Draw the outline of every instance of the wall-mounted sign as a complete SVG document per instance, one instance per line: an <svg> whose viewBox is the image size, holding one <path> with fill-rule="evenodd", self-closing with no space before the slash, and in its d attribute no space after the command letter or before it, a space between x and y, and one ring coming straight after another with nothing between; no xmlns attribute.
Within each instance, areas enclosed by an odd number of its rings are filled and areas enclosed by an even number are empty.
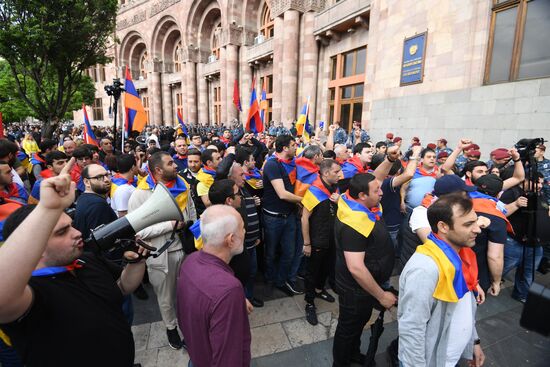
<svg viewBox="0 0 550 367"><path fill-rule="evenodd" d="M427 31L404 40L402 63L401 71L400 86L421 83L423 80L427 35Z"/></svg>

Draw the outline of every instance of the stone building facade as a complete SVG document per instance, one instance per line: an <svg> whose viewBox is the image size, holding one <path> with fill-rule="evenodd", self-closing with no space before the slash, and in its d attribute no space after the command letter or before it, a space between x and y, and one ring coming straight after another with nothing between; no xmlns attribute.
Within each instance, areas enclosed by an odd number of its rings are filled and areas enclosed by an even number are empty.
<svg viewBox="0 0 550 367"><path fill-rule="evenodd" d="M125 66L129 67L152 124L175 124L178 109L186 122L227 122L246 119L253 79L259 96L265 84L269 106L268 119L289 124L296 119L303 104L310 100L309 121L340 122L346 128L359 119L377 140L388 131L394 131L406 139L416 134L430 140L445 136L450 142L465 134L484 145L509 144L526 135L547 136L550 130L550 46L550 7L547 0L422 0L413 2L396 0L122 0L117 17L116 38L120 41L112 47L113 63L88 71L97 82L96 103L90 108L96 124L111 124L108 112L109 100L102 88L115 77L123 78ZM422 83L400 85L404 39L427 31ZM239 112L233 104L234 81L238 83L243 111ZM75 112L75 120L82 121L82 112Z"/></svg>

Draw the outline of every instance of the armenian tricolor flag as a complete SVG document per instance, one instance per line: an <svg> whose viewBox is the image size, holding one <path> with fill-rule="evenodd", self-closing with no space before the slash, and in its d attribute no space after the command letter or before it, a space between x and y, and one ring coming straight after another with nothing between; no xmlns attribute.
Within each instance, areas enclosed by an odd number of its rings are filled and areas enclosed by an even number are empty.
<svg viewBox="0 0 550 367"><path fill-rule="evenodd" d="M126 65L125 78L125 87L124 102L126 118L125 121L125 130L128 134L131 131L136 131L141 132L147 123L147 115L146 113L139 95L133 83L130 71Z"/></svg>
<svg viewBox="0 0 550 367"><path fill-rule="evenodd" d="M279 157L278 158L277 152L270 157L269 156L268 160L275 160L282 165L283 168L287 174L292 185L296 184L296 164L295 159L290 160L286 160Z"/></svg>
<svg viewBox="0 0 550 367"><path fill-rule="evenodd" d="M303 107L296 123L296 128L298 137L299 136L303 136L303 137L306 142L310 140L311 128L309 125L308 112L309 114L309 102L310 98L308 96L308 99L306 103Z"/></svg>
<svg viewBox="0 0 550 367"><path fill-rule="evenodd" d="M319 176L319 167L310 160L304 157L300 157L295 160L296 166L296 180L294 193L299 196L303 197L305 194L308 188Z"/></svg>
<svg viewBox="0 0 550 367"><path fill-rule="evenodd" d="M98 141L91 127L91 126L87 113L85 104L83 103L82 105L84 120L83 139L86 144L91 144L97 146L99 146Z"/></svg>
<svg viewBox="0 0 550 367"><path fill-rule="evenodd" d="M365 207L349 196L349 191L340 196L338 203L337 218L343 223L349 226L365 237L368 237L374 228L377 221L381 219L382 213L382 209L380 205L378 207L369 209Z"/></svg>
<svg viewBox="0 0 550 367"><path fill-rule="evenodd" d="M251 131L255 133L260 133L264 131L264 127L259 111L260 110L256 94L255 86L254 88L255 81L253 79L252 87L250 105L246 122L245 128L247 131Z"/></svg>
<svg viewBox="0 0 550 367"><path fill-rule="evenodd" d="M433 259L439 270L439 279L432 297L445 302L451 302L455 303L465 295L469 291L463 271L463 265L459 254L451 248L449 244L437 237L431 232L426 242L422 245L417 247L416 252L426 255Z"/></svg>
<svg viewBox="0 0 550 367"><path fill-rule="evenodd" d="M359 173L365 173L366 171L364 168L363 164L360 160L360 156L354 156L346 161L342 166L342 171L343 179L350 179L354 176Z"/></svg>
<svg viewBox="0 0 550 367"><path fill-rule="evenodd" d="M4 239L2 234L5 221L12 213L24 205L24 204L20 203L20 202L8 199L2 199L3 203L0 206L0 242L2 242L6 239Z"/></svg>
<svg viewBox="0 0 550 367"><path fill-rule="evenodd" d="M175 180L165 184L165 185L172 195L179 206L180 210L185 210L187 203L188 198L189 188L186 182L183 178L178 175ZM150 172L147 176L142 179L140 179L137 185L137 188L145 190L152 190L156 187L156 183Z"/></svg>
<svg viewBox="0 0 550 367"><path fill-rule="evenodd" d="M203 243L201 234L200 223L200 219L199 219L193 223L189 229L193 235L194 239L195 247L197 250L201 250L203 246Z"/></svg>
<svg viewBox="0 0 550 367"><path fill-rule="evenodd" d="M134 176L132 180L128 180L121 175L117 173L113 177L111 181L111 186L110 197L113 198L117 189L121 186L127 184L129 184L135 187L137 187L137 177Z"/></svg>
<svg viewBox="0 0 550 367"><path fill-rule="evenodd" d="M302 203L305 208L311 213L315 207L322 202L326 200L330 199L331 194L330 192L321 181L320 177L316 177L318 178L310 185L302 199Z"/></svg>
<svg viewBox="0 0 550 367"><path fill-rule="evenodd" d="M254 189L258 190L262 188L259 182L262 182L262 173L259 169L255 167L253 171L245 172L245 179L247 184Z"/></svg>
<svg viewBox="0 0 550 367"><path fill-rule="evenodd" d="M469 192L469 195L472 200L473 204L473 208L475 212L489 214L501 218L506 222L507 228L507 232L511 234L515 234L513 228L507 217L505 212L501 211L497 206L499 200L491 196L477 191L472 191L474 192Z"/></svg>
<svg viewBox="0 0 550 367"><path fill-rule="evenodd" d="M242 112L242 107L241 103L239 90L238 81L239 80L235 79L234 84L233 98L233 102L238 111Z"/></svg>
<svg viewBox="0 0 550 367"><path fill-rule="evenodd" d="M183 134L187 135L185 136L188 137L189 135L188 130L185 124L184 123L182 115L180 110L178 108L177 114L177 118L181 129Z"/></svg>
<svg viewBox="0 0 550 367"><path fill-rule="evenodd" d="M267 99L266 84L266 79L268 78L264 78L264 82L262 88L260 104L260 117L263 124L265 125L266 122L265 119L269 107Z"/></svg>
<svg viewBox="0 0 550 367"><path fill-rule="evenodd" d="M4 190L0 191L0 198L4 199L18 202L22 204L27 204L29 196L25 188L22 186L12 181L12 183L6 187L7 192Z"/></svg>
<svg viewBox="0 0 550 367"><path fill-rule="evenodd" d="M437 178L437 176L439 168L438 166L434 166L434 168L432 172L428 172L420 165L416 170L413 176L413 179L424 177L428 177Z"/></svg>
<svg viewBox="0 0 550 367"><path fill-rule="evenodd" d="M41 157L38 153L33 153L31 157L30 162L32 166L36 165L40 165L45 168L46 167L46 163L45 159Z"/></svg>
<svg viewBox="0 0 550 367"><path fill-rule="evenodd" d="M208 168L207 167L203 167L199 172L196 177L198 181L202 183L208 188L210 188L213 183L216 176L216 171Z"/></svg>

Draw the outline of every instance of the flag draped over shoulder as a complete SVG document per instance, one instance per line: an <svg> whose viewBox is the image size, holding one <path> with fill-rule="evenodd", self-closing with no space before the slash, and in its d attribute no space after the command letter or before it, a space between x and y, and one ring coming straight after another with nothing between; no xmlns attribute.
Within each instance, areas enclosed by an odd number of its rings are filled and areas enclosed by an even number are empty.
<svg viewBox="0 0 550 367"><path fill-rule="evenodd" d="M360 160L360 156L354 156L346 161L342 166L342 174L344 179L350 179L356 174L368 172L364 169L363 163Z"/></svg>
<svg viewBox="0 0 550 367"><path fill-rule="evenodd" d="M126 66L125 79L125 87L124 102L126 119L125 122L125 132L136 131L141 132L147 123L147 115L146 113L139 95L133 83L129 69Z"/></svg>
<svg viewBox="0 0 550 367"><path fill-rule="evenodd" d="M297 133L298 136L302 136L305 140L305 141L309 141L311 136L311 127L310 127L308 115L309 111L309 97L308 100L304 106L303 106L300 114L296 123L296 127Z"/></svg>
<svg viewBox="0 0 550 367"><path fill-rule="evenodd" d="M302 203L305 208L310 212L319 204L324 201L330 199L331 194L329 190L325 186L318 176L317 179L310 185L302 199Z"/></svg>
<svg viewBox="0 0 550 367"><path fill-rule="evenodd" d="M203 167L199 172L196 177L198 181L202 183L208 188L210 188L213 183L216 176L216 171L205 167Z"/></svg>
<svg viewBox="0 0 550 367"><path fill-rule="evenodd" d="M128 180L118 173L113 176L111 183L111 186L110 197L113 198L117 189L121 186L125 184L129 184L135 187L137 187L137 177L134 176L132 180Z"/></svg>
<svg viewBox="0 0 550 367"><path fill-rule="evenodd" d="M381 206L369 209L365 207L349 196L349 191L340 196L338 203L337 218L343 223L349 226L365 237L368 237L374 228L377 221L381 219L382 214L382 210Z"/></svg>
<svg viewBox="0 0 550 367"><path fill-rule="evenodd" d="M238 81L239 80L235 79L234 84L233 98L233 102L238 111L242 112L242 107L240 98L240 94L239 90Z"/></svg>
<svg viewBox="0 0 550 367"><path fill-rule="evenodd" d="M262 188L259 182L262 182L262 173L259 169L255 167L253 171L245 172L245 179L248 185L257 190L258 190Z"/></svg>
<svg viewBox="0 0 550 367"><path fill-rule="evenodd" d="M501 211L497 206L499 200L495 198L477 191L474 191L469 193L470 198L472 199L474 211L491 215L501 218L506 222L507 228L507 232L511 234L515 234L513 228L507 217L505 212Z"/></svg>
<svg viewBox="0 0 550 367"><path fill-rule="evenodd" d="M299 196L303 197L305 194L308 188L319 176L319 166L315 165L311 160L304 157L300 157L295 160L296 166L296 180L294 193Z"/></svg>
<svg viewBox="0 0 550 367"><path fill-rule="evenodd" d="M165 185L179 206L180 210L185 210L187 203L189 191L189 187L184 179L178 175L175 180L165 184ZM140 179L137 185L138 189L148 190L152 190L156 187L156 182L150 173L148 175Z"/></svg>
<svg viewBox="0 0 550 367"><path fill-rule="evenodd" d="M193 235L194 239L195 248L198 250L202 250L203 244L200 226L200 219L199 219L193 223L189 228L189 229Z"/></svg>
<svg viewBox="0 0 550 367"><path fill-rule="evenodd" d="M278 157L276 153L267 159L270 160L274 160L281 164L283 168L288 176L291 184L295 186L296 180L296 160L294 159L290 160L286 160L279 157Z"/></svg>
<svg viewBox="0 0 550 367"><path fill-rule="evenodd" d="M85 104L82 104L84 119L83 139L86 144L91 144L97 146L99 146L98 141L91 127L91 126L87 113Z"/></svg>
<svg viewBox="0 0 550 367"><path fill-rule="evenodd" d="M455 303L465 295L469 291L463 271L462 261L458 253L452 249L450 245L437 237L431 232L426 242L422 245L417 247L416 252L426 255L433 259L437 266L439 271L439 279L432 297L445 302L451 302Z"/></svg>
<svg viewBox="0 0 550 367"><path fill-rule="evenodd" d="M434 166L434 168L432 172L428 172L421 166L419 166L416 170L413 176L413 179L415 179L423 177L428 177L437 178L438 170L439 168L436 166Z"/></svg>
<svg viewBox="0 0 550 367"><path fill-rule="evenodd" d="M251 131L255 133L260 133L264 131L264 126L260 116L260 111L253 80L251 95L250 105L249 109L245 127L247 131Z"/></svg>

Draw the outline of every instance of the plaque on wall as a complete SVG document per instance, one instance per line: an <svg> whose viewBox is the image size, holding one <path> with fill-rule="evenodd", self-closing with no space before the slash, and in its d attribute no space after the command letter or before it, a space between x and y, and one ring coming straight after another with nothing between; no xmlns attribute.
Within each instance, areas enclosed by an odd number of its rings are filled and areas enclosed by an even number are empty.
<svg viewBox="0 0 550 367"><path fill-rule="evenodd" d="M427 31L408 38L404 40L402 61L400 82L400 86L404 86L412 84L422 83L423 79L427 38Z"/></svg>

